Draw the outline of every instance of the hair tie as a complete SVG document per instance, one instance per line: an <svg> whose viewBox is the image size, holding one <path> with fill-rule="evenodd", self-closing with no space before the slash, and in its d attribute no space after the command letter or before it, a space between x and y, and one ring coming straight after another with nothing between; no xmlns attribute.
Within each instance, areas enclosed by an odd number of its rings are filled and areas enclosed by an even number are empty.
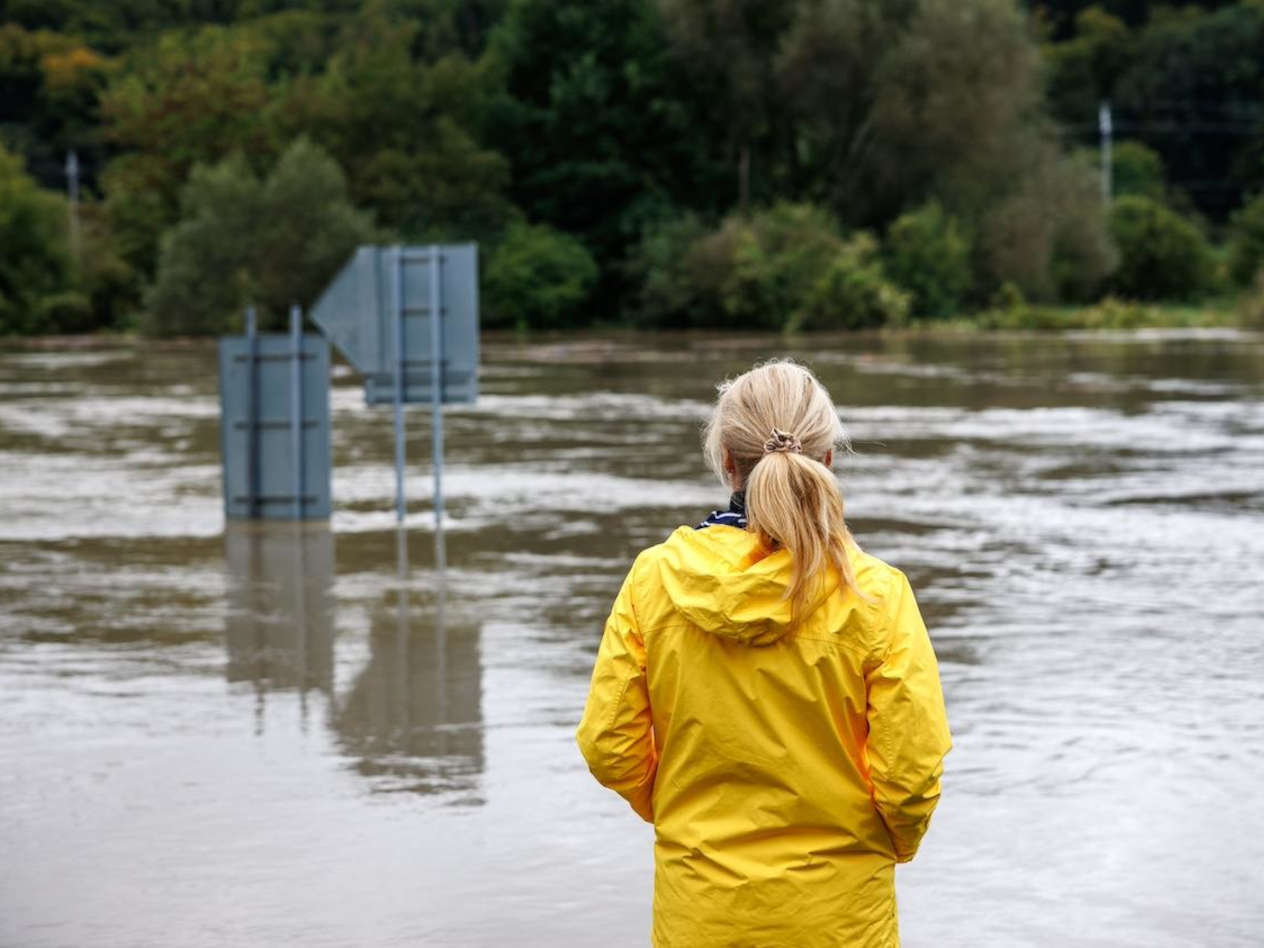
<svg viewBox="0 0 1264 948"><path fill-rule="evenodd" d="M797 436L773 427L770 439L764 443L764 453L802 453L801 441Z"/></svg>

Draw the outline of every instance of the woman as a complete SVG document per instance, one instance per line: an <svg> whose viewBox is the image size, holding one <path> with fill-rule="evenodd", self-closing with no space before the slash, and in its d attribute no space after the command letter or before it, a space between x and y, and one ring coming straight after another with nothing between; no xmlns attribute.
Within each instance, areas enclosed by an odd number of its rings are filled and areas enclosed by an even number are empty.
<svg viewBox="0 0 1264 948"><path fill-rule="evenodd" d="M593 774L656 828L652 943L657 946L897 946L894 864L913 859L939 796L942 760L950 745L935 657L907 579L902 572L859 550L844 523L842 500L830 466L843 434L830 396L806 367L772 361L722 386L704 438L708 460L734 492L729 511L715 513L697 528L682 528L635 558L605 628L577 741Z"/></svg>

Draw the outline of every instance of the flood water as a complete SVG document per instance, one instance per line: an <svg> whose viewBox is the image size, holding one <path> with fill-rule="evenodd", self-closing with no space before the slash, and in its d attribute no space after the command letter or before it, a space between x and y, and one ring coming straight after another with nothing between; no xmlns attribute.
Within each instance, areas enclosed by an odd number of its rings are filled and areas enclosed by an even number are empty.
<svg viewBox="0 0 1264 948"><path fill-rule="evenodd" d="M355 377L338 369L333 392L334 514L329 526L225 527L221 506L215 354L212 345L0 353L0 946L442 945L641 946L648 940L652 834L619 799L593 784L572 742L603 620L633 554L727 499L703 466L697 438L716 380L773 354L807 359L834 394L856 450L838 463L850 521L862 546L910 573L937 648L954 737L941 804L919 859L896 874L906 946L1258 946L1264 938L1264 340L1259 335L1140 333L1115 335L807 338L625 337L487 342L480 403L448 410L446 572L434 570L426 410L410 412L410 530L402 551L393 524L390 413L365 407Z"/></svg>

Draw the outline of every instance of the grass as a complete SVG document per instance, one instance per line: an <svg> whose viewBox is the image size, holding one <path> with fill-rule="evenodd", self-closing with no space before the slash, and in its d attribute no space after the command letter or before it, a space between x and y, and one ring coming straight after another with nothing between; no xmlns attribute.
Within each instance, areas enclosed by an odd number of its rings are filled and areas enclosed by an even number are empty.
<svg viewBox="0 0 1264 948"><path fill-rule="evenodd" d="M1085 306L1050 305L1018 303L1001 308L993 308L971 315L923 324L961 330L1124 330L1146 328L1253 328L1254 321L1235 297L1206 300L1196 304L1164 303L1144 303L1108 297L1096 303Z"/></svg>

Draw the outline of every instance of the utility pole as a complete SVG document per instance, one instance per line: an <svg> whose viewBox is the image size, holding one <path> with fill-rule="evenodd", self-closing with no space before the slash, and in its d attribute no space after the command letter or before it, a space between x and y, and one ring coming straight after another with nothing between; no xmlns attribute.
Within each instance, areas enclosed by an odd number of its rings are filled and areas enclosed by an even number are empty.
<svg viewBox="0 0 1264 948"><path fill-rule="evenodd" d="M68 153L65 168L67 179L69 218L69 232L72 257L77 264L79 260L79 223L78 212L79 190L79 162L75 150L71 149Z"/></svg>
<svg viewBox="0 0 1264 948"><path fill-rule="evenodd" d="M1099 109L1099 128L1101 144L1101 184L1103 204L1109 208L1112 198L1112 173L1113 169L1112 148L1112 135L1113 131L1111 107L1108 100L1102 100Z"/></svg>

